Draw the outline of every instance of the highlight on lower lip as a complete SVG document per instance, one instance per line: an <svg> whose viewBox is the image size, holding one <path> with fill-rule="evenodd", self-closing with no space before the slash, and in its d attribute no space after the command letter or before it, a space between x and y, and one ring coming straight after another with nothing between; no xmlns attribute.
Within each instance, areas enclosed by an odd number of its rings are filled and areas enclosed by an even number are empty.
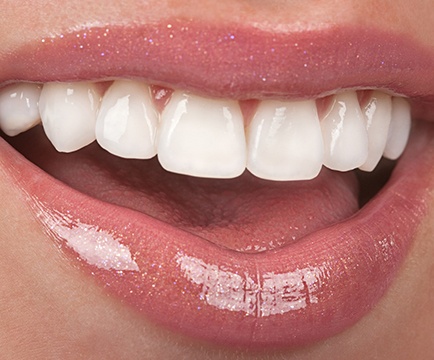
<svg viewBox="0 0 434 360"><path fill-rule="evenodd" d="M259 284L258 274L243 274L222 269L217 265L206 262L199 258L187 255L180 249L173 258L182 276L192 284L198 285L201 289L200 298L205 303L218 309L244 313L247 315L261 317L280 314L305 308L309 304L318 302L317 290L319 290L317 284L325 282L330 275L327 264L323 264L317 267L308 267L285 273L277 274L270 272L262 274L262 284ZM38 217L53 236L60 239L84 261L90 265L103 270L113 270L119 272L141 272L128 247L122 244L121 238L93 225L85 224L73 219L70 215L51 211L35 198L34 202ZM286 287L280 287L283 283ZM270 290L276 288L276 292Z"/></svg>
<svg viewBox="0 0 434 360"><path fill-rule="evenodd" d="M38 209L36 215L45 225L46 229L50 232L53 237L60 239L65 242L66 246L73 250L79 257L90 265L103 270L128 271L140 271L136 262L132 259L132 255L127 246L123 245L120 240L109 232L102 229L97 226L81 223L79 219L75 219L69 214L51 211L35 198L35 204Z"/></svg>
<svg viewBox="0 0 434 360"><path fill-rule="evenodd" d="M422 125L413 137L408 150L398 165L392 178L376 199L365 206L354 217L314 233L286 247L260 253L247 254L224 249L186 232L137 212L99 201L83 195L46 175L25 160L2 141L0 145L2 166L9 171L15 182L26 194L29 205L47 233L56 240L64 252L72 256L110 292L143 314L145 318L182 334L214 343L249 347L286 346L297 346L323 339L343 331L369 312L384 294L394 277L411 244L418 226L426 212L426 206L432 181L430 177L432 166L428 160L434 133Z"/></svg>

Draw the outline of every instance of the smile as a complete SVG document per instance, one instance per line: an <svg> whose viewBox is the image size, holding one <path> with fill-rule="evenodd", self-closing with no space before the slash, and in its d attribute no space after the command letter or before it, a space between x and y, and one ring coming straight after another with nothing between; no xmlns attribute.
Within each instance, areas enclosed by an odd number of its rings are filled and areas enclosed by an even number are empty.
<svg viewBox="0 0 434 360"><path fill-rule="evenodd" d="M16 52L0 62L6 70L0 80L5 85L0 91L0 126L6 135L0 144L0 162L16 186L21 189L35 217L72 262L76 262L102 286L150 320L182 334L210 342L253 348L272 346L297 346L317 341L346 330L369 312L385 294L412 244L418 226L426 212L426 200L430 195L434 130L429 122L415 119L410 135L411 111L430 106L434 92L433 79L426 69L432 68L434 56L407 41L388 35L348 28L276 35L263 30L234 26L231 31L178 20L142 27L92 27L40 39L31 52ZM376 171L383 169L382 156L397 161L385 186L360 203L362 184L353 170Z"/></svg>

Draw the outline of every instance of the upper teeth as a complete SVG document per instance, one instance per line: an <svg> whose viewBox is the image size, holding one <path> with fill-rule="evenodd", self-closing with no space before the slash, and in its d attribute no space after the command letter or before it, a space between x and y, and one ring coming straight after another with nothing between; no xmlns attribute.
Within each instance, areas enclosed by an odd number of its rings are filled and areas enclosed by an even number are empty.
<svg viewBox="0 0 434 360"><path fill-rule="evenodd" d="M162 112L158 112L148 85L138 81L115 80L103 96L97 84L88 82L74 83L50 83L43 85L23 83L7 86L0 91L0 126L4 133L13 136L27 130L41 121L45 132L58 151L69 152L77 150L96 140L106 150L120 157L146 159L158 154L159 161L166 170L194 176L220 178L229 178L239 176L246 168L256 176L272 180L302 180L311 179L318 175L323 164L333 170L346 171L358 168L368 171L374 170L382 155L393 160L402 154L408 139L411 120L409 103L402 98L393 97L378 91L373 91L361 106L356 91L343 92L332 97L329 109L320 120L315 100L297 101L262 100L259 104L249 125L244 129L245 120L237 100L211 99L176 91Z"/></svg>
<svg viewBox="0 0 434 360"><path fill-rule="evenodd" d="M8 136L14 136L29 129L39 123L40 119L38 104L42 87L34 84L14 84L0 91L0 127Z"/></svg>
<svg viewBox="0 0 434 360"><path fill-rule="evenodd" d="M103 97L96 123L96 138L101 147L118 156L126 158L148 159L156 155L156 148L155 143L158 124L158 115L153 106L150 92L148 86L140 82L120 81L116 81L108 90Z"/></svg>
<svg viewBox="0 0 434 360"><path fill-rule="evenodd" d="M206 99L198 96L184 94L179 91L175 91L169 103L162 113L158 139L158 158L162 166L167 170L201 177L230 178L241 175L246 166L246 152L243 117L237 102L233 100Z"/></svg>
<svg viewBox="0 0 434 360"><path fill-rule="evenodd" d="M91 143L95 140L95 131L96 117L98 112L100 97L96 88L95 84L77 83L72 84L60 83L49 83L44 85L39 100L39 107L40 115L45 132L47 136L58 151L63 152L71 152L79 149Z"/></svg>
<svg viewBox="0 0 434 360"><path fill-rule="evenodd" d="M285 180L311 179L318 175L322 167L324 156L324 148L320 125L314 100L296 102L270 101L262 101L259 106L248 129L248 152L247 169L258 177Z"/></svg>

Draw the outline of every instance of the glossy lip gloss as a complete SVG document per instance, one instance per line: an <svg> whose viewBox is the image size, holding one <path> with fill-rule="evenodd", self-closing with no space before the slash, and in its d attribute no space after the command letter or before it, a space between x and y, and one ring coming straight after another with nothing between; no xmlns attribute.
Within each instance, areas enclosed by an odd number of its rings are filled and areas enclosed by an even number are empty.
<svg viewBox="0 0 434 360"><path fill-rule="evenodd" d="M405 156L400 162L391 180L377 197L350 219L316 232L287 247L262 253L250 254L235 252L218 246L140 213L96 200L80 193L55 180L22 157L2 140L0 147L0 162L24 193L32 211L41 223L47 234L57 242L112 294L120 298L150 320L186 335L216 343L257 348L269 346L298 346L334 335L350 326L372 309L387 289L411 245L419 224L424 217L432 183L433 164L430 158L433 146L434 131L426 124L417 130Z"/></svg>
<svg viewBox="0 0 434 360"><path fill-rule="evenodd" d="M210 96L242 99L272 97L294 98L312 98L331 93L342 88L380 88L410 97L430 100L434 97L433 80L434 52L421 47L410 39L376 30L350 27L340 27L323 30L276 34L237 24L228 24L222 27L177 19L169 19L162 23L128 27L114 26L84 28L79 31L42 37L35 43L15 52L2 61L0 82L23 81L50 82L117 78L140 78L154 83Z"/></svg>
<svg viewBox="0 0 434 360"><path fill-rule="evenodd" d="M24 159L4 142L0 141L0 162L24 193L33 212L48 233L111 293L119 297L147 318L184 334L212 342L251 347L301 345L323 339L346 329L372 309L390 285L414 238L418 225L424 217L432 183L433 163L431 159L433 130L425 124L415 131L412 142L389 182L377 197L349 219L318 231L285 248L254 254L240 253L221 248L193 235L140 213L88 197L55 180ZM432 96L432 83L424 76L434 57L422 56L415 61L413 44L403 48L400 39L390 43L390 35L379 42L381 51L374 60L383 59L384 67L374 67L369 57L362 59L356 57L371 50L378 34L336 29L321 35L304 33L284 37L239 29L226 35L214 50L210 46L201 51L218 51L220 57L230 49L227 62L213 63L196 54L198 47L195 43L200 27L190 26L182 47L171 41L170 34L175 22L163 26L138 28L89 29L50 40L43 39L30 56L20 56L19 52L3 61L10 67L3 74L3 82L22 80L32 81L73 80L88 78L140 77L160 83L191 89L210 95L233 96L265 96L305 97L326 93L344 87L363 87L374 86L425 98ZM304 48L315 47L307 61L305 50L285 53L288 45L294 46ZM357 52L345 36L357 33L360 41ZM275 58L263 50L273 43L279 55ZM222 36L224 30L208 29L215 40ZM336 49L335 36L341 36L343 47ZM246 61L253 61L243 72L239 70ZM404 71L413 66L416 77ZM134 39L125 51L126 38ZM236 46L231 45L235 39L241 39ZM419 49L417 53L427 55L426 51ZM62 66L68 58L70 66ZM335 66L341 75L337 79ZM347 57L338 57L339 51ZM401 76L397 82L397 71ZM268 61L268 68L262 67Z"/></svg>

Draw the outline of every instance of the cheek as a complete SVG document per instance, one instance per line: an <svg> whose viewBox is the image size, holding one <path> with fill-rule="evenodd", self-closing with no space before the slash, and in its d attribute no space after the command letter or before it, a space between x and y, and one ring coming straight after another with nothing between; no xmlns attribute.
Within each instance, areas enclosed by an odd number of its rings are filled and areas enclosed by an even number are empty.
<svg viewBox="0 0 434 360"><path fill-rule="evenodd" d="M365 333L371 332L372 341L376 344L379 354L385 355L379 358L407 359L411 358L418 359L430 358L434 345L434 339L433 335L434 329L434 243L432 234L434 233L434 201L431 201L431 212L425 219L415 240L413 248L401 269L398 277L374 313L367 319Z"/></svg>
<svg viewBox="0 0 434 360"><path fill-rule="evenodd" d="M429 359L434 348L434 280L434 243L433 239L434 227L434 199L431 203L431 211L420 228L415 240L413 248L401 269L398 276L384 297L372 312L349 330L341 334L313 347L307 351L308 359L322 359L326 358L341 359L369 359L375 354L377 359L394 359L398 360L415 359Z"/></svg>
<svg viewBox="0 0 434 360"><path fill-rule="evenodd" d="M1 250L0 273L0 347L2 351L2 358L14 359L19 358L28 359L37 357L48 358L53 355L57 358L68 359L72 353L76 357L93 358L147 358L156 354L154 358L172 358L163 353L158 356L159 349L170 349L173 341L166 333L146 324L131 311L107 296L103 289L94 285L92 279L65 261L55 243L43 233L40 226L29 212L20 192L13 188L0 170L0 246Z"/></svg>

